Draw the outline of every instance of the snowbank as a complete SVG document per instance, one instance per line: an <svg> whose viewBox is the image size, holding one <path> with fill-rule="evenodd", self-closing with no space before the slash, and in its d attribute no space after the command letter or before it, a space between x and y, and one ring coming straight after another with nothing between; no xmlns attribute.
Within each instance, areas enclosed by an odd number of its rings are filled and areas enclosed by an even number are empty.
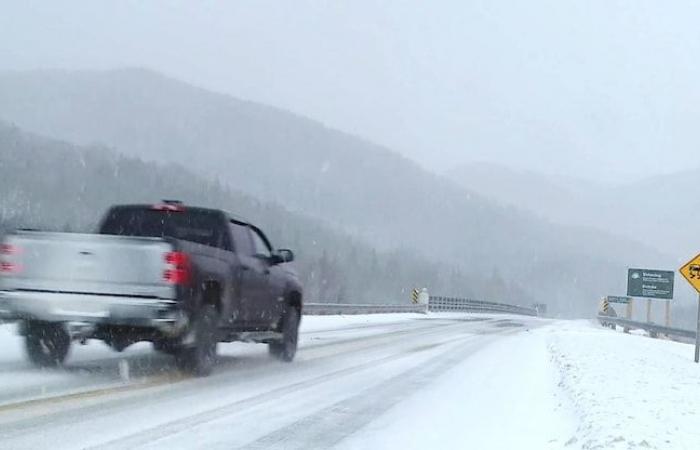
<svg viewBox="0 0 700 450"><path fill-rule="evenodd" d="M624 334L610 330L605 330L587 322L559 322L541 332L547 333L552 360L559 369L560 388L567 393L579 418L578 430L569 448L596 449L700 449L700 366L693 363L693 345Z"/></svg>

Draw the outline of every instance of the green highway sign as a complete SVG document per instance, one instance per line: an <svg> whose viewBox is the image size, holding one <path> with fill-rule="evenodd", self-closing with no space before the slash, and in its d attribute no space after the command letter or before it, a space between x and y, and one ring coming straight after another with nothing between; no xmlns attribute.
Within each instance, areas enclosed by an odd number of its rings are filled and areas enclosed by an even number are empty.
<svg viewBox="0 0 700 450"><path fill-rule="evenodd" d="M613 303L626 304L630 303L631 299L631 297L625 296L607 296L606 298L609 303Z"/></svg>
<svg viewBox="0 0 700 450"><path fill-rule="evenodd" d="M674 278L674 271L669 271L642 269L628 269L628 276L627 295L630 297L636 297L671 300L673 298Z"/></svg>

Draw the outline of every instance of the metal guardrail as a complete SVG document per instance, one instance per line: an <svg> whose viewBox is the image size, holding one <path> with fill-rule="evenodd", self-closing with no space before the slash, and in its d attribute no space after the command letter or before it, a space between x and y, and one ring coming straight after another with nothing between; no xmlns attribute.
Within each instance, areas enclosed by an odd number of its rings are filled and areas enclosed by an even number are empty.
<svg viewBox="0 0 700 450"><path fill-rule="evenodd" d="M304 303L304 314L312 315L367 314L390 313L423 313L427 311L440 312L465 312L488 313L501 313L534 316L538 315L536 309L514 305L459 298L445 297L435 297L431 296L428 305L414 304L350 304L328 303Z"/></svg>
<svg viewBox="0 0 700 450"><path fill-rule="evenodd" d="M467 312L504 313L533 316L538 316L537 309L522 306L476 300L459 298L431 296L429 302L429 311L444 312L450 311Z"/></svg>
<svg viewBox="0 0 700 450"><path fill-rule="evenodd" d="M653 335L664 334L664 335L695 339L696 337L696 331L674 328L652 323L634 321L629 319L618 317L614 317L602 315L598 315L599 322L603 325L619 325L626 328L633 329L640 329L648 332Z"/></svg>
<svg viewBox="0 0 700 450"><path fill-rule="evenodd" d="M426 305L410 304L350 304L328 303L305 303L303 307L303 313L309 315L336 315L345 314L349 315L360 314L401 313L422 313L426 312Z"/></svg>

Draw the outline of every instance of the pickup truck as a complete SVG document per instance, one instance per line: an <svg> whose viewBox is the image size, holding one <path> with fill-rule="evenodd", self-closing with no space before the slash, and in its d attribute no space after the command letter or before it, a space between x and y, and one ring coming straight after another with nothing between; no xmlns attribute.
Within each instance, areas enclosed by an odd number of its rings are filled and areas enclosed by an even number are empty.
<svg viewBox="0 0 700 450"><path fill-rule="evenodd" d="M219 210L186 206L178 201L166 201L153 205L121 205L112 207L105 215L96 234L17 231L6 236L0 247L0 319L19 321L30 361L39 366L62 365L73 341L102 340L118 352L138 341L151 341L156 350L174 355L179 369L197 375L209 375L215 363L217 343L239 341L267 343L271 355L283 361L292 361L296 353L298 332L302 309L302 286L296 275L286 264L294 259L293 251L285 249L275 250L263 232L253 224Z"/></svg>

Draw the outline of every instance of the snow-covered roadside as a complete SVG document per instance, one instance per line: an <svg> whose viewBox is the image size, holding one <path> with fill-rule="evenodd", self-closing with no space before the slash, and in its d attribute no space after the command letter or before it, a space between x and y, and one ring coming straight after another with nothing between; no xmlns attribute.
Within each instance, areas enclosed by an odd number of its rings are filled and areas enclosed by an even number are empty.
<svg viewBox="0 0 700 450"><path fill-rule="evenodd" d="M561 379L559 386L568 395L579 418L579 426L572 447L586 449L700 449L700 366L693 363L693 346L685 344L625 334L600 328L588 322L575 322L559 322L539 332L548 335L549 348L554 364L558 367Z"/></svg>
<svg viewBox="0 0 700 450"><path fill-rule="evenodd" d="M344 448L436 448L605 450L640 449L678 450L700 448L700 366L693 363L693 346L608 330L586 321L556 321L547 326L502 339L487 347L436 379L434 383L415 393L339 446Z"/></svg>
<svg viewBox="0 0 700 450"><path fill-rule="evenodd" d="M577 421L568 401L557 388L558 374L548 352L546 332L524 331L515 335L499 339L471 356L418 391L406 393L406 399L339 445L340 449L366 448L371 449L493 449L544 450L565 448L576 432Z"/></svg>

